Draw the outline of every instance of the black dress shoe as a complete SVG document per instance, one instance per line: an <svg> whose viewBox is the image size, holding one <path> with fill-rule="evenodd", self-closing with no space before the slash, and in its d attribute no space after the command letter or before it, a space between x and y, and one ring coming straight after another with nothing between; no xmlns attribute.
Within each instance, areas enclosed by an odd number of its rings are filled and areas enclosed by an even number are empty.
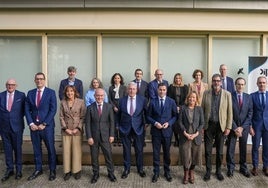
<svg viewBox="0 0 268 188"><path fill-rule="evenodd" d="M93 174L93 176L91 180L92 185L93 184L97 182L99 177L99 174Z"/></svg>
<svg viewBox="0 0 268 188"><path fill-rule="evenodd" d="M228 178L229 177L233 177L233 170L228 170L227 173Z"/></svg>
<svg viewBox="0 0 268 188"><path fill-rule="evenodd" d="M109 173L108 176L109 180L112 182L116 182L117 180L114 174L113 173Z"/></svg>
<svg viewBox="0 0 268 188"><path fill-rule="evenodd" d="M210 172L206 172L205 176L203 178L204 181L209 181L210 179L211 173Z"/></svg>
<svg viewBox="0 0 268 188"><path fill-rule="evenodd" d="M67 172L69 173L65 173L64 178L65 181L69 180L72 174L71 172Z"/></svg>
<svg viewBox="0 0 268 188"><path fill-rule="evenodd" d="M17 172L15 176L15 179L18 180L22 178L22 173L21 172Z"/></svg>
<svg viewBox="0 0 268 188"><path fill-rule="evenodd" d="M172 178L169 173L165 173L164 175L167 181L170 182L172 181Z"/></svg>
<svg viewBox="0 0 268 188"><path fill-rule="evenodd" d="M152 183L154 183L158 181L158 179L159 175L154 174L152 178Z"/></svg>
<svg viewBox="0 0 268 188"><path fill-rule="evenodd" d="M1 180L3 182L9 179L10 176L14 175L14 171L6 171L4 175Z"/></svg>
<svg viewBox="0 0 268 188"><path fill-rule="evenodd" d="M74 178L77 180L81 178L81 171L78 172L74 174Z"/></svg>
<svg viewBox="0 0 268 188"><path fill-rule="evenodd" d="M216 176L219 181L223 181L224 179L223 175L220 173L216 173Z"/></svg>
<svg viewBox="0 0 268 188"><path fill-rule="evenodd" d="M32 180L36 178L42 174L44 173L41 171L34 171L32 175L28 177L27 181L28 179L28 181Z"/></svg>
<svg viewBox="0 0 268 188"><path fill-rule="evenodd" d="M247 170L240 170L240 173L244 175L245 177L249 178L250 176L250 172Z"/></svg>
<svg viewBox="0 0 268 188"><path fill-rule="evenodd" d="M49 180L50 181L52 181L56 179L56 171L54 170L52 171L50 171Z"/></svg>
<svg viewBox="0 0 268 188"><path fill-rule="evenodd" d="M142 170L138 172L141 178L142 176L142 178L145 177L146 177L146 173Z"/></svg>
<svg viewBox="0 0 268 188"><path fill-rule="evenodd" d="M121 176L122 179L124 179L128 177L128 174L131 172L128 170L124 170Z"/></svg>

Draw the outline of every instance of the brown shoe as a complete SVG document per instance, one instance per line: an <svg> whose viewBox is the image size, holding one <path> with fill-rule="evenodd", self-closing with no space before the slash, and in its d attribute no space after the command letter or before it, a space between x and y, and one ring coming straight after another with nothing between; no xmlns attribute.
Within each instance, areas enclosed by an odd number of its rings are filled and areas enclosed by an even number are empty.
<svg viewBox="0 0 268 188"><path fill-rule="evenodd" d="M253 176L257 176L258 174L258 169L256 167L253 167L252 171L251 169L251 172Z"/></svg>
<svg viewBox="0 0 268 188"><path fill-rule="evenodd" d="M268 176L268 168L263 168L263 172L265 176Z"/></svg>
<svg viewBox="0 0 268 188"><path fill-rule="evenodd" d="M194 170L189 170L189 182L192 184L194 184Z"/></svg>
<svg viewBox="0 0 268 188"><path fill-rule="evenodd" d="M183 184L188 184L189 176L189 170L184 170L184 173Z"/></svg>

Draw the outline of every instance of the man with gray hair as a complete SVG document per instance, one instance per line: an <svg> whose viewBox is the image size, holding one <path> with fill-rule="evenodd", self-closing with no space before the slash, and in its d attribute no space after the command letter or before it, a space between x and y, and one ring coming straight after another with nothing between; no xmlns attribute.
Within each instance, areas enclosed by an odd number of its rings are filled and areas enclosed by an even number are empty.
<svg viewBox="0 0 268 188"><path fill-rule="evenodd" d="M134 82L130 82L127 89L128 95L124 97L119 100L118 120L120 135L121 139L122 137L123 148L124 166L124 170L121 177L123 179L127 178L130 172L131 162L131 143L133 139L134 143L137 171L141 177L145 177L146 175L143 169L143 147L144 139L143 134L145 121L145 117L147 109L147 99L141 95L137 95L137 84Z"/></svg>

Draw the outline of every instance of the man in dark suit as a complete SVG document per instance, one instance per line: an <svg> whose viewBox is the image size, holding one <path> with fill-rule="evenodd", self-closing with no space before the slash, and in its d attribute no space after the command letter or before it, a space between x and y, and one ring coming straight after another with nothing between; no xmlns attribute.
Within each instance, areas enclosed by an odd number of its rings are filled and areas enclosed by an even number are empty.
<svg viewBox="0 0 268 188"><path fill-rule="evenodd" d="M76 78L75 77L77 69L73 66L69 66L67 70L68 78L61 80L59 90L59 99L62 100L64 96L64 90L67 85L74 85L79 94L79 98L83 99L83 85L82 81Z"/></svg>
<svg viewBox="0 0 268 188"><path fill-rule="evenodd" d="M88 106L86 116L86 123L85 127L86 131L86 136L91 149L91 157L92 161L93 175L90 183L96 183L99 177L99 160L98 162L99 154L99 148L100 146L104 155L107 168L108 172L108 177L111 182L115 182L116 178L114 174L114 167L112 159L112 153L111 144L114 140L114 114L112 105L104 102L105 95L105 91L101 88L97 88L94 95L96 101L92 105Z"/></svg>
<svg viewBox="0 0 268 188"><path fill-rule="evenodd" d="M232 78L227 76L227 66L225 64L221 64L219 69L221 77L222 83L222 88L230 92L231 93L235 92L234 82Z"/></svg>
<svg viewBox="0 0 268 188"><path fill-rule="evenodd" d="M9 79L6 83L6 91L0 93L0 135L1 135L4 148L5 157L6 165L6 171L2 179L1 178L2 182L7 180L10 176L14 174L14 164L13 153L14 151L16 175L14 179L20 179L22 176L22 145L23 141L24 121L23 116L24 118L25 93L16 90L17 85L15 79Z"/></svg>
<svg viewBox="0 0 268 188"><path fill-rule="evenodd" d="M133 138L134 143L137 171L141 177L145 177L146 175L143 169L143 147L144 139L143 134L145 121L145 117L147 108L147 102L146 98L140 95L136 95L137 91L137 85L133 82L129 82L127 90L129 95L124 97L119 100L118 120L119 125L120 137L122 138L123 148L124 166L124 170L121 177L123 179L127 178L130 172L131 162L131 142Z"/></svg>
<svg viewBox="0 0 268 188"><path fill-rule="evenodd" d="M259 76L257 80L258 91L255 92L251 94L252 99L253 103L253 107L252 126L250 132L252 136L252 162L253 168L251 172L254 176L258 175L259 153L260 142L262 138L262 149L263 171L266 177L267 175L268 177L268 92L266 91L267 85L267 78L264 76Z"/></svg>
<svg viewBox="0 0 268 188"><path fill-rule="evenodd" d="M246 161L247 149L247 142L253 111L253 107L251 98L249 94L243 92L246 84L246 80L240 77L235 80L236 93L234 91L232 94L233 120L232 124L232 128L228 137L226 157L227 163L227 169L228 167L227 176L232 178L235 167L235 161L234 157L237 138L239 138L239 148L240 162L239 160L240 168L240 172L246 177L250 177L250 174L248 170Z"/></svg>
<svg viewBox="0 0 268 188"><path fill-rule="evenodd" d="M170 174L170 149L173 130L172 131L172 126L177 119L177 108L174 100L166 96L167 92L167 87L164 83L158 84L158 97L151 100L149 106L147 118L149 123L151 124L151 130L153 150L153 158L154 174L152 178L152 183L157 182L159 176L160 168L160 156L161 144L163 147L164 171L164 175L167 181L171 182L172 178Z"/></svg>
<svg viewBox="0 0 268 188"><path fill-rule="evenodd" d="M37 88L30 90L27 95L25 106L25 113L28 126L29 124L31 139L33 147L35 162L35 170L32 175L28 177L28 180L32 180L36 178L43 173L42 168L42 146L41 144L43 140L48 151L48 162L50 171L49 180L52 181L56 178L56 153L54 143L54 132L55 126L54 117L56 113L57 108L57 104L55 91L49 88L45 87L45 74L40 72L35 74L35 83Z"/></svg>
<svg viewBox="0 0 268 188"><path fill-rule="evenodd" d="M135 79L132 81L135 82L137 85L137 94L144 96L147 100L148 98L148 83L142 79L143 77L143 72L140 68L136 69L134 75L135 73ZM144 130L143 134L144 138L144 142L143 146L147 146L146 145L145 141L146 133L147 124L144 125Z"/></svg>
<svg viewBox="0 0 268 188"><path fill-rule="evenodd" d="M168 81L164 80L163 77L163 71L161 69L157 69L155 72L154 77L155 75L155 79L150 82L149 82L148 86L148 90L149 98L152 99L158 98L158 84L162 83L168 87Z"/></svg>

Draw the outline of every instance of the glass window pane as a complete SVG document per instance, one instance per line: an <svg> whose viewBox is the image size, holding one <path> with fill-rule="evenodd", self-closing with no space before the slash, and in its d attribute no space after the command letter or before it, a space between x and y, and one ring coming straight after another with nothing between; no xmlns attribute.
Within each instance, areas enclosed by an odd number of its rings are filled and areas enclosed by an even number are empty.
<svg viewBox="0 0 268 188"><path fill-rule="evenodd" d="M164 73L164 79L168 80L170 84L173 82L173 76L177 73L182 73L184 83L187 84L193 81L192 74L195 69L201 69L204 73L205 77L203 78L204 82L207 82L206 78L207 66L206 61L207 63L207 39L202 37L198 38L159 38L159 68L163 69Z"/></svg>
<svg viewBox="0 0 268 188"><path fill-rule="evenodd" d="M118 72L122 75L124 79L126 84L134 79L134 72L136 68L141 68L144 73L144 80L149 81L150 75L150 39L145 37L143 38L127 38L107 37L103 37L103 60L102 73L103 77L102 79L104 83L106 90L110 85L110 79L114 73Z"/></svg>

